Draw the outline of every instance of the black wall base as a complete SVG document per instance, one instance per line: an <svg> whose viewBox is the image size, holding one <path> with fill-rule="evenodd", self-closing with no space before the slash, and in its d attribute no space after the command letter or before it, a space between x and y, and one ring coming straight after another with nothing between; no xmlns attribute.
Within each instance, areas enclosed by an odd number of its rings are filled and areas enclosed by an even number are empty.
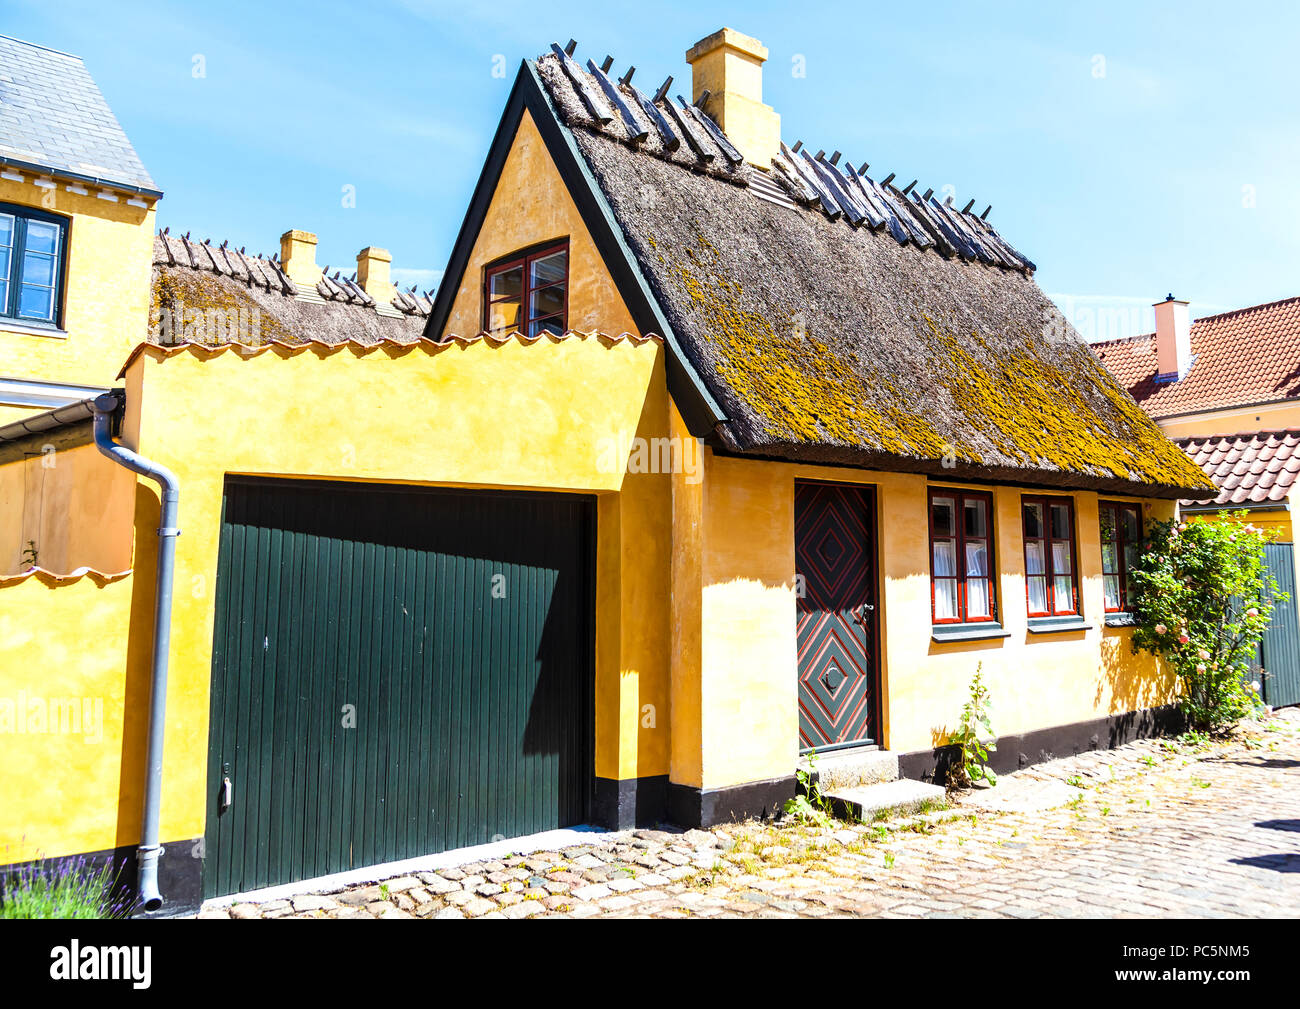
<svg viewBox="0 0 1300 1009"><path fill-rule="evenodd" d="M797 783L795 776L791 776L710 789L701 789L674 783L670 784L668 796L668 815L672 822L687 827L702 828L752 817L769 817L779 811L786 800L794 797Z"/></svg>
<svg viewBox="0 0 1300 1009"><path fill-rule="evenodd" d="M650 827L663 822L667 815L669 780L667 774L630 779L612 779L596 777L594 789L592 819L597 824L611 830L621 830L636 827Z"/></svg>
<svg viewBox="0 0 1300 1009"><path fill-rule="evenodd" d="M1003 774L1044 761L1092 750L1110 749L1135 739L1175 734L1185 729L1185 718L1175 705L1168 705L1032 731L1024 734L999 736L996 741L997 749L989 754L989 765L996 773ZM951 745L899 754L900 776L942 784L946 782L949 769L955 761L958 750Z"/></svg>
<svg viewBox="0 0 1300 1009"><path fill-rule="evenodd" d="M770 816L779 811L784 801L795 796L797 781L791 776L711 789L702 789L670 782L666 775L619 780L596 777L592 816L593 822L607 829L616 830L655 826L667 822L686 827L706 827L751 817Z"/></svg>
<svg viewBox="0 0 1300 1009"><path fill-rule="evenodd" d="M163 854L159 857L159 887L165 903L159 911L151 913L139 911L131 916L139 918L164 918L197 913L202 901L202 859L194 854L202 851L202 839L165 842ZM0 867L0 893L10 875L23 868L34 867L43 872L57 872L60 867L79 863L83 870L94 871L109 863L117 881L113 900L134 909L137 884L137 846L131 845L102 851L42 859Z"/></svg>

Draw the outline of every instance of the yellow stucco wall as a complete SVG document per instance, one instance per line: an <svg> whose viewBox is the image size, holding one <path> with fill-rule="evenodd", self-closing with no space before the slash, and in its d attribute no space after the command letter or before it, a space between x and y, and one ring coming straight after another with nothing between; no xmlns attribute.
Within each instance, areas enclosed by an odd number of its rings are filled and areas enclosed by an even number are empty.
<svg viewBox="0 0 1300 1009"><path fill-rule="evenodd" d="M175 471L181 486L162 823L164 841L203 834L213 606L223 481L227 473L440 485L564 490L600 494L599 594L604 598L597 621L597 774L614 777L667 773L668 633L663 601L668 595L670 493L666 477L626 474L609 463L609 444L629 445L634 435L666 426L668 406L661 344L571 338L557 342L454 345L440 350L386 348L263 353L255 357L187 351L166 359L154 349L134 359L126 379L130 397L124 441ZM0 586L0 608L12 632L0 636L0 698L59 687L104 697L105 725L122 722L123 698L147 671L157 494L142 480L136 491L136 576L98 588L88 578L59 585L34 578ZM60 737L0 737L0 766L31 770L0 779L0 847L9 849L5 860L107 848L137 840L140 725L131 733L106 731L102 747L66 758L72 743ZM640 708L647 703L658 708L657 728L640 729ZM618 525L607 524L609 501L616 502ZM118 812L114 807L119 789L132 800ZM187 423L196 416L221 418L221 423Z"/></svg>
<svg viewBox="0 0 1300 1009"><path fill-rule="evenodd" d="M525 110L492 201L476 238L444 332L467 337L482 330L482 291L485 265L512 253L544 241L566 238L570 240L568 308L568 328L585 332L596 331L612 334L637 331L631 318L536 127L529 113Z"/></svg>
<svg viewBox="0 0 1300 1009"><path fill-rule="evenodd" d="M866 484L875 488L878 512L882 683L881 718L885 747L900 752L931 748L954 723L979 662L993 697L995 731L1007 735L1165 703L1173 697L1174 682L1148 656L1131 654L1129 630L1104 627L1097 493L1073 492L1079 533L1079 565L1084 612L1092 626L1087 631L1038 635L1027 632L1020 510L1021 487L994 487L999 610L1010 637L988 641L940 644L932 641L926 479L922 476L709 457L704 491L701 677L702 723L699 765L674 761L674 780L707 788L792 774L797 756L794 517L794 483L797 478ZM1172 502L1144 501L1147 516L1169 517Z"/></svg>
<svg viewBox="0 0 1300 1009"><path fill-rule="evenodd" d="M1186 517L1191 521L1225 518L1244 524L1249 523L1274 536L1278 542L1295 543L1295 525L1293 511L1277 509L1246 509L1242 515L1243 508L1238 508L1219 512L1199 512L1189 513Z"/></svg>
<svg viewBox="0 0 1300 1009"><path fill-rule="evenodd" d="M1157 418L1157 423L1170 438L1201 437L1300 428L1300 402L1291 401L1232 409L1202 412L1181 417Z"/></svg>
<svg viewBox="0 0 1300 1009"><path fill-rule="evenodd" d="M65 181L52 190L34 186L32 174L23 172L24 182L0 179L0 202L32 207L68 217L68 255L63 306L63 335L35 335L0 322L0 376L109 387L129 350L146 336L155 209L130 206L124 194L117 194L117 203L101 199L92 186L87 196L69 192ZM0 425L40 410L0 403Z"/></svg>
<svg viewBox="0 0 1300 1009"><path fill-rule="evenodd" d="M138 842L144 777L144 719L148 694L148 639L152 623L152 582L128 576L107 582L88 575L62 584L38 574L15 584L0 584L0 808L0 863L100 850ZM181 760L190 759L200 747L178 739L174 751ZM137 596L144 587L148 599Z"/></svg>

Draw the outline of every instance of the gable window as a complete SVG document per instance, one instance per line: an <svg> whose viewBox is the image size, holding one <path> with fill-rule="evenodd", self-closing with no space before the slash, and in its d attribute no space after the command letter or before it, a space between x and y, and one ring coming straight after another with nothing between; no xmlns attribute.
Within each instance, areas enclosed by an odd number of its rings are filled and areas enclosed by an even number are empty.
<svg viewBox="0 0 1300 1009"><path fill-rule="evenodd" d="M992 576L991 497L988 493L931 488L929 493L932 590L932 614L934 624L994 621L996 613Z"/></svg>
<svg viewBox="0 0 1300 1009"><path fill-rule="evenodd" d="M487 269L485 279L484 304L484 328L493 332L509 332L517 330L529 336L537 336L547 332L559 334L567 330L568 245L567 241L520 254Z"/></svg>
<svg viewBox="0 0 1300 1009"><path fill-rule="evenodd" d="M1105 610L1109 613L1128 613L1131 593L1131 574L1138 561L1142 530L1140 506L1132 503L1100 502L1100 514Z"/></svg>
<svg viewBox="0 0 1300 1009"><path fill-rule="evenodd" d="M0 204L0 316L17 320L54 326L58 324L66 231L63 219L26 208Z"/></svg>
<svg viewBox="0 0 1300 1009"><path fill-rule="evenodd" d="M1080 613L1077 575L1073 500L1065 497L1023 497L1022 502L1028 616L1033 617L1076 615Z"/></svg>

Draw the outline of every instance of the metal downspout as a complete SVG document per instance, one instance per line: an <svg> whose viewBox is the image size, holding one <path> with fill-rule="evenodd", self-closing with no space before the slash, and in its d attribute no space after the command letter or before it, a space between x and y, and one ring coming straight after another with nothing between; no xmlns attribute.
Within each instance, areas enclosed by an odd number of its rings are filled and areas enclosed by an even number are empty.
<svg viewBox="0 0 1300 1009"><path fill-rule="evenodd" d="M159 843L159 817L162 787L163 757L175 546L179 491L178 479L170 470L143 457L113 440L110 426L112 416L121 403L117 395L108 392L94 399L94 441L100 452L120 465L159 484L161 500L160 525L157 531L158 539L154 633L153 637L145 792L141 841L137 851L139 900L145 911L161 909L164 901L158 886L158 860L163 851Z"/></svg>

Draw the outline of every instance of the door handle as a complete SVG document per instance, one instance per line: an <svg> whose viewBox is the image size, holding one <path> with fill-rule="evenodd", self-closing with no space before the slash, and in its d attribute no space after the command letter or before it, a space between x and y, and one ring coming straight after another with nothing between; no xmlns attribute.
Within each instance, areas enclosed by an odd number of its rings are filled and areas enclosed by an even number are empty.
<svg viewBox="0 0 1300 1009"><path fill-rule="evenodd" d="M223 765L223 779L219 795L218 810L218 814L222 813L232 805L233 795L233 786L229 774L229 764Z"/></svg>

